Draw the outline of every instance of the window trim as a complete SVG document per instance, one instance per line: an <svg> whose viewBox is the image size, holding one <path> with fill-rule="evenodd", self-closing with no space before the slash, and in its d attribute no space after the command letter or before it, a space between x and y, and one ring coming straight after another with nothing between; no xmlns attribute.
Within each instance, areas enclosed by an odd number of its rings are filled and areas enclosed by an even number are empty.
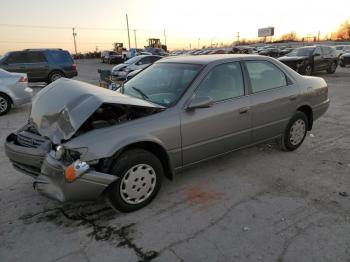
<svg viewBox="0 0 350 262"><path fill-rule="evenodd" d="M214 65L214 66L210 68L208 72L203 76L201 80L197 85L191 96L190 100L193 99L194 96L197 91L200 87L202 83L215 67L227 64L238 63L241 70L243 85L243 95L238 96L224 99L223 100L213 101L213 105L229 101L238 99L248 95L247 91L249 92L247 89L247 84L242 63L241 62L243 61L226 61L226 62Z"/></svg>
<svg viewBox="0 0 350 262"><path fill-rule="evenodd" d="M247 81L248 85L249 95L253 95L262 93L267 92L271 91L269 90L274 90L278 89L285 88L291 85L294 85L294 83L279 66L270 61L266 60L254 59L250 60L243 60L244 73L246 74ZM272 64L272 65L280 71L284 76L286 81L286 85L282 86L274 87L269 89L263 90L257 92L253 92L252 86L249 73L246 62L264 62Z"/></svg>

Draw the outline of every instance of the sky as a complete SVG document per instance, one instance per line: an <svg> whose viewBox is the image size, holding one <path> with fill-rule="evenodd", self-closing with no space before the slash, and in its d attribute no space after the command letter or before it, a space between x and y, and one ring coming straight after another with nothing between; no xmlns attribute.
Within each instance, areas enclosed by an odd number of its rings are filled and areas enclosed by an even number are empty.
<svg viewBox="0 0 350 262"><path fill-rule="evenodd" d="M295 30L301 38L307 34L316 35L320 30L321 36L328 34L337 29L345 20L350 19L350 0L335 0L331 1L309 0L259 0L239 1L229 0L202 1L180 0L169 1L164 0L54 0L0 0L0 54L13 50L19 50L27 48L54 47L66 49L73 52L74 48L72 32L72 27L76 27L78 52L112 49L112 42L123 42L124 46L128 47L128 39L125 15L128 14L129 20L131 47L135 47L135 39L134 30L136 30L137 47L146 46L148 38L160 38L163 44L165 30L168 49L196 48L211 44L222 43L228 44L236 40L237 32L240 32L240 38L256 38L259 27L275 26L275 37Z"/></svg>

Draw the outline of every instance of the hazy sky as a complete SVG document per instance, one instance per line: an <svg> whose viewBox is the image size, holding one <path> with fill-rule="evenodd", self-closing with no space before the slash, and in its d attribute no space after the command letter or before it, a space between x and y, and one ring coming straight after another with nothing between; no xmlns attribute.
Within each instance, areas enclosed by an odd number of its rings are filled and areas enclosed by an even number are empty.
<svg viewBox="0 0 350 262"><path fill-rule="evenodd" d="M259 27L274 26L276 36L295 30L299 35L304 36L309 33L315 35L319 31L324 35L333 31L350 16L350 0L335 0L331 1L303 0L286 1L282 0L240 0L236 1L232 0L201 1L181 0L172 1L162 0L56 0L0 0L0 54L10 50L17 50L34 47L59 47L73 51L74 47L71 27L76 27L78 51L93 51L97 45L99 50L112 48L112 42L123 42L127 46L127 36L125 14L129 15L131 47L135 46L133 29L136 29L137 43L138 47L145 46L149 37L160 38L164 42L163 30L166 30L168 47L172 49L179 48L197 47L199 37L201 46L213 43L229 43L235 40L236 33L240 32L241 38L255 38ZM39 25L43 27L59 27L56 28L8 27L3 25Z"/></svg>

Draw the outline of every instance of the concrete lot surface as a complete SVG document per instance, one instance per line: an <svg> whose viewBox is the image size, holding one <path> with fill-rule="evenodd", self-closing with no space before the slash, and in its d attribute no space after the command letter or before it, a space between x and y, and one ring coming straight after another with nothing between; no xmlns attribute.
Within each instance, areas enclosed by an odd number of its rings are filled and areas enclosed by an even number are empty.
<svg viewBox="0 0 350 262"><path fill-rule="evenodd" d="M265 144L233 153L187 170L170 181L164 180L163 186L157 198L147 207L129 214L115 212L102 201L68 204L61 204L41 196L33 190L32 179L14 170L4 154L3 144L7 135L22 126L28 117L30 107L26 106L12 110L9 114L0 118L0 241L0 261L151 261L276 261L295 262L350 261L350 163L350 68L338 68L334 75L320 74L328 82L331 105L327 114L314 124L304 143L297 151L288 153L282 152L273 144ZM97 68L107 68L112 66L103 65L96 60L78 61L79 79L97 84ZM35 84L36 91L43 88Z"/></svg>

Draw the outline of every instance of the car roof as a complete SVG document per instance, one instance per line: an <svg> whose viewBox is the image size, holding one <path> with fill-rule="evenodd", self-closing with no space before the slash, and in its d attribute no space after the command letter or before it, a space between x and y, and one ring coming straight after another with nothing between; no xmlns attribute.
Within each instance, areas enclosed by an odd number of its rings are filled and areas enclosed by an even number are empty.
<svg viewBox="0 0 350 262"><path fill-rule="evenodd" d="M217 55L206 55L188 56L166 57L156 62L159 63L165 63L169 62L174 63L178 63L197 64L201 64L203 65L208 64L213 62L222 61L233 58L237 59L237 60L248 57L255 59L260 59L263 57L259 55L235 54L219 54Z"/></svg>

